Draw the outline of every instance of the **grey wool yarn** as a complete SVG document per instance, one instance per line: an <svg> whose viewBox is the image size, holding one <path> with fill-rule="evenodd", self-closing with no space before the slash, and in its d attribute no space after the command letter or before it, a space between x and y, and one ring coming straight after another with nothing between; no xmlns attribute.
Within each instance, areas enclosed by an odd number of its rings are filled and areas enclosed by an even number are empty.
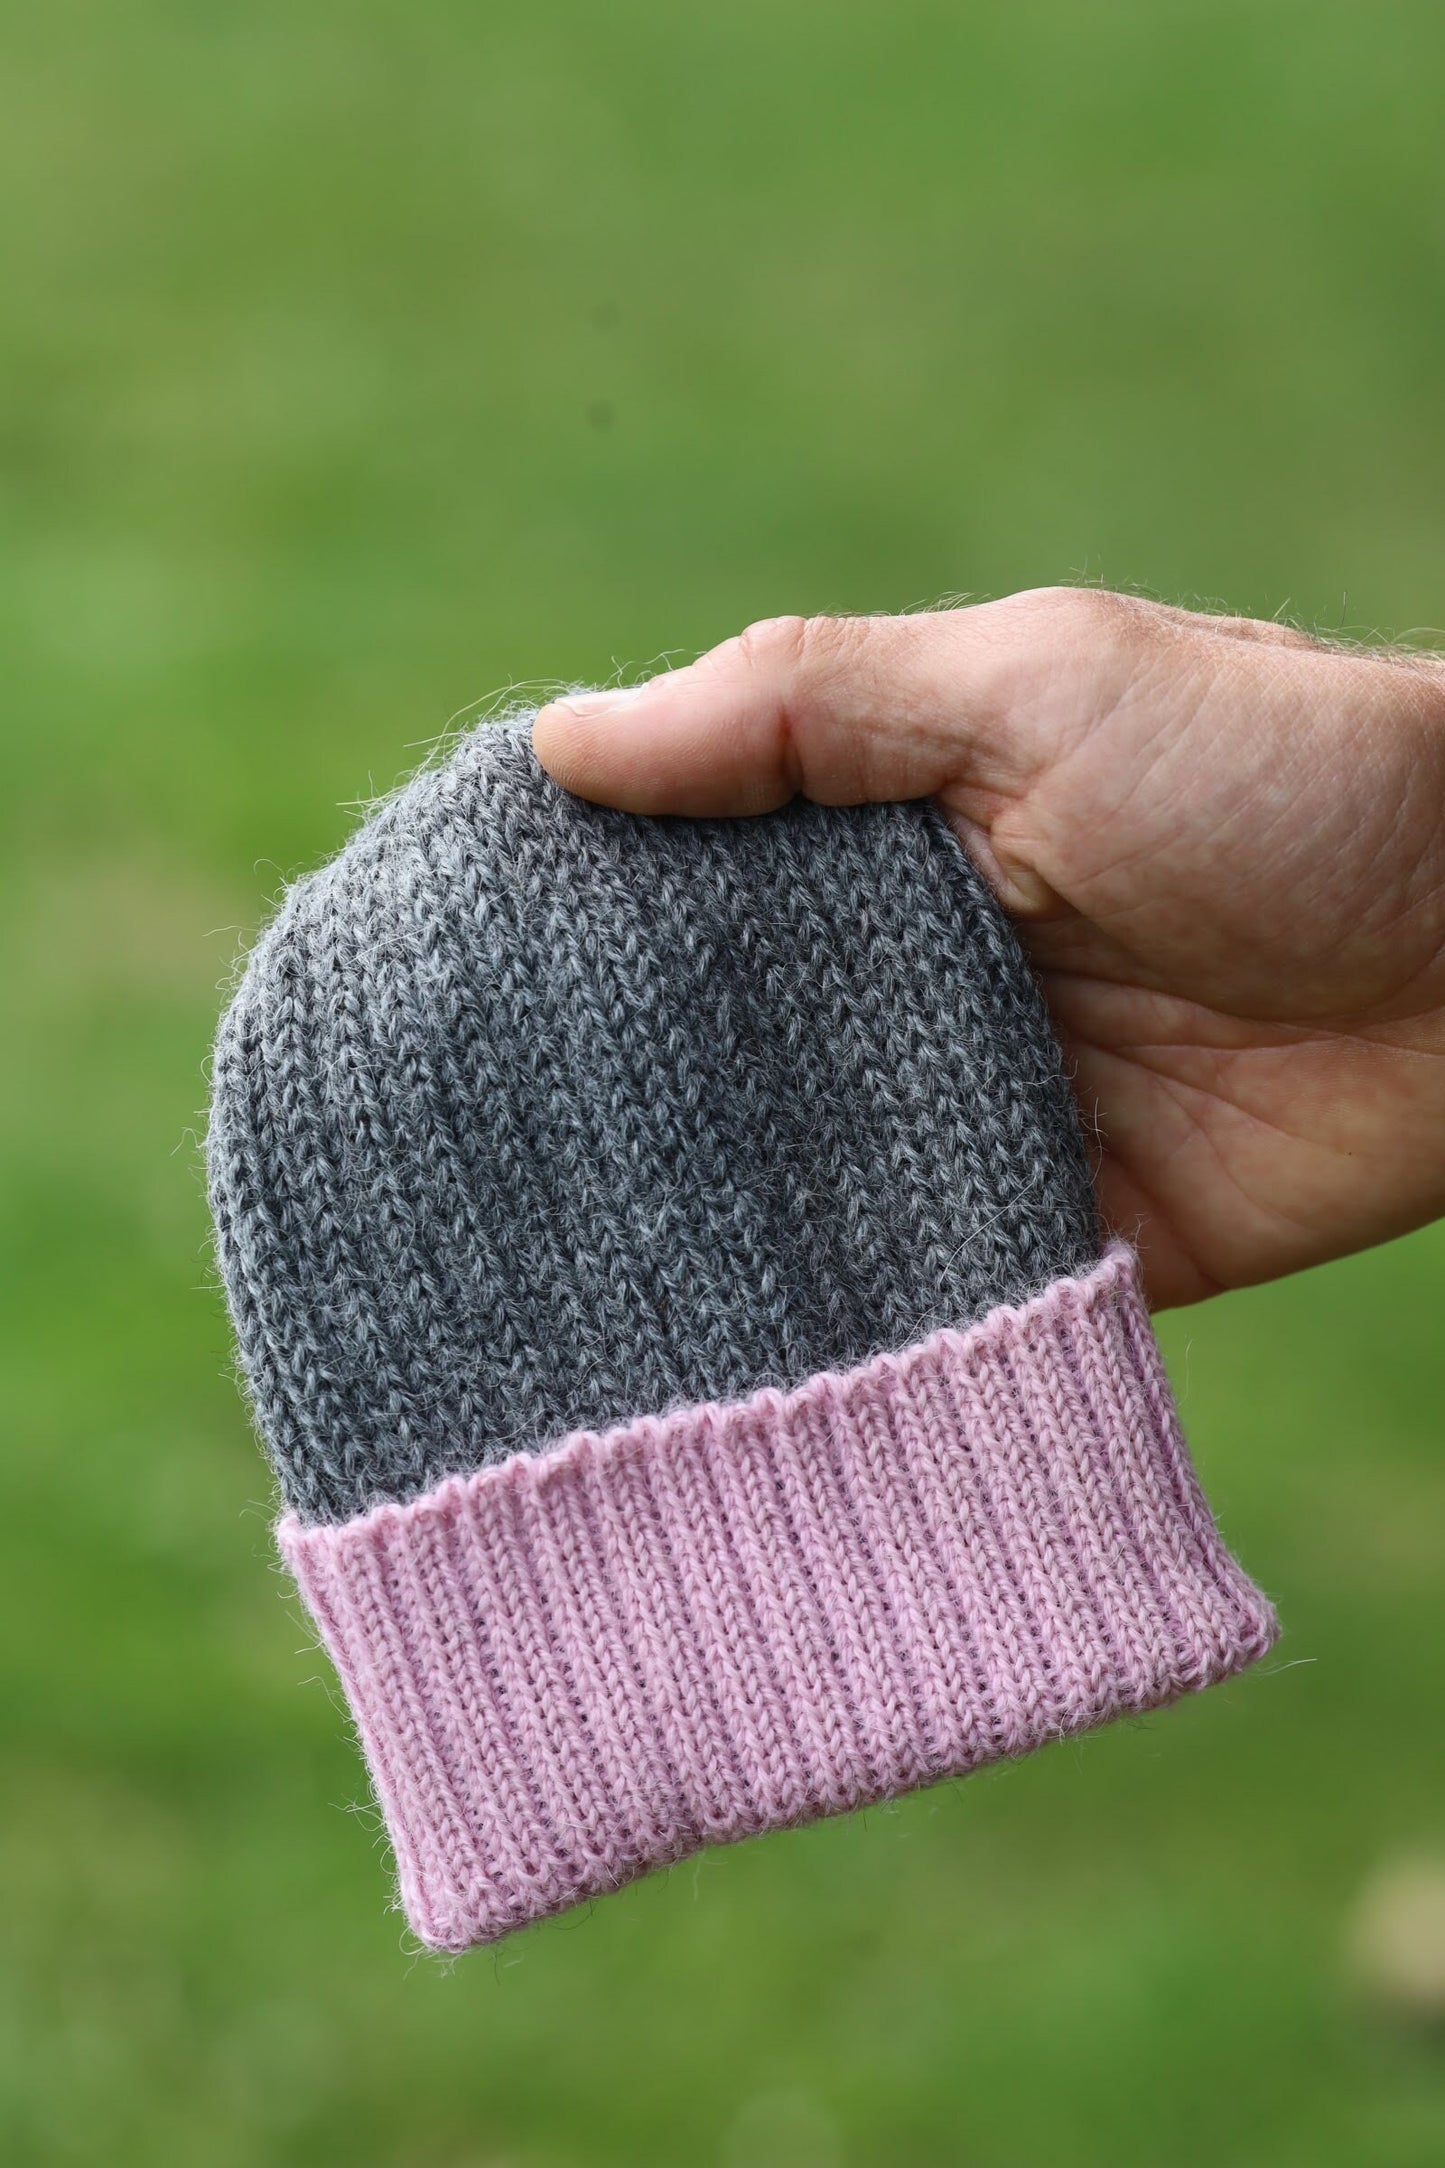
<svg viewBox="0 0 1445 2168"><path fill-rule="evenodd" d="M535 761L526 715L480 727L371 817L333 863L295 886L256 946L216 1043L208 1170L223 1274L257 1420L288 1502L305 1520L333 1521L576 1430L847 1366L1026 1297L1098 1256L1098 1231L1080 1130L1040 998L1009 926L945 819L931 803L831 809L800 801L763 818L694 821L633 817L569 797Z"/></svg>

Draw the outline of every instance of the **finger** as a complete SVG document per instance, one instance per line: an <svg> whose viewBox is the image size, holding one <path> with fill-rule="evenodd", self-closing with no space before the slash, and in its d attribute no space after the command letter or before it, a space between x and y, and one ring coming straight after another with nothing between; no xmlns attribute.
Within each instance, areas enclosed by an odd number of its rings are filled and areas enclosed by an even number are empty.
<svg viewBox="0 0 1445 2168"><path fill-rule="evenodd" d="M1011 682L1018 679L1025 645L1022 614L994 604L944 613L875 618L778 618L759 623L687 667L622 691L568 696L541 709L534 723L534 746L543 764L562 785L584 797L636 812L703 816L764 812L801 793L827 805L913 798L943 790L967 771L984 788L1016 782L1024 745L1010 725Z"/></svg>

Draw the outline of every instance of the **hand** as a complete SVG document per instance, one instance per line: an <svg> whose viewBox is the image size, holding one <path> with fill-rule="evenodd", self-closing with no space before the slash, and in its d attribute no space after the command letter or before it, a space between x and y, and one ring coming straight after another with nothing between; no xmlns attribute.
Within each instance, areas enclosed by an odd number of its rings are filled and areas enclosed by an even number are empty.
<svg viewBox="0 0 1445 2168"><path fill-rule="evenodd" d="M966 609L892 619L773 619L641 688L558 700L536 717L535 749L555 778L581 795L639 812L705 815L762 813L800 792L831 805L936 794L1017 923L1047 997L1087 1123L1099 1138L1098 1194L1105 1220L1140 1246L1151 1299L1160 1307L1279 1275L1395 1236L1445 1212L1445 659L1337 649L1272 623L1209 617L1090 590L1045 589Z"/></svg>

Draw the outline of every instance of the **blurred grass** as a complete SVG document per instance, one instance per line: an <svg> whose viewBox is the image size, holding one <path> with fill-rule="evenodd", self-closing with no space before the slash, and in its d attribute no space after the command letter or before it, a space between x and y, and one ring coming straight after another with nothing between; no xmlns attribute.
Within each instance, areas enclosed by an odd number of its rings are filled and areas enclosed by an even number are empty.
<svg viewBox="0 0 1445 2168"><path fill-rule="evenodd" d="M1427 2164L1445 2157L1445 2067L1435 2042L1364 2010L1340 1969L1351 1904L1378 1861L1442 1846L1440 1233L1165 1324L1199 1458L1230 1536L1283 1605L1288 1638L1265 1672L1160 1718L869 1816L713 1857L451 1971L404 1955L360 1774L270 1556L266 1489L229 1377L194 1148L217 988L283 875L318 860L449 719L514 680L602 677L782 609L873 608L1078 576L1358 630L1408 631L1445 617L1445 214L1439 122L1445 19L1436 5L847 4L469 8L454 0L50 2L0 26L0 636L5 688L3 979L12 1052L0 1075L5 1440L0 2137L7 2163L525 2168L601 2163L847 2168L918 2164Z"/></svg>

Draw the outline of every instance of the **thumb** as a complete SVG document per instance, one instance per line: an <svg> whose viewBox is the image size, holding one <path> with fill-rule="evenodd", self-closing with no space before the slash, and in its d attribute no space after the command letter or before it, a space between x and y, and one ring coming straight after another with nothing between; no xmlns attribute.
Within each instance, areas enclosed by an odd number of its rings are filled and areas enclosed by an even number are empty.
<svg viewBox="0 0 1445 2168"><path fill-rule="evenodd" d="M558 782L583 797L637 813L709 816L761 813L801 793L820 803L842 805L950 792L1013 796L1039 765L1026 717L1037 710L1040 671L1051 646L1033 596L934 614L868 618L782 617L759 622L688 666L632 688L567 696L540 710L532 735L537 757Z"/></svg>

